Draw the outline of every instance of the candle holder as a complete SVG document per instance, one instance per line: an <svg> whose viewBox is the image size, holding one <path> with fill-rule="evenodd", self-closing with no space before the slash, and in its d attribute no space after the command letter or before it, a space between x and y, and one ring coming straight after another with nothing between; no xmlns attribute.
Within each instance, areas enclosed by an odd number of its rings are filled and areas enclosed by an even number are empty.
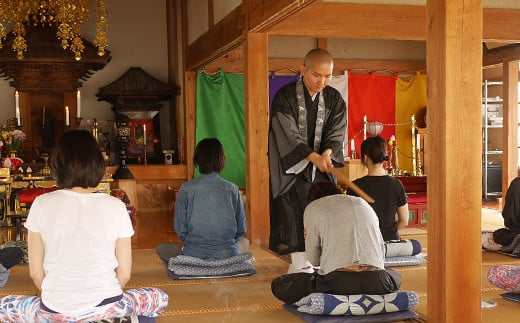
<svg viewBox="0 0 520 323"><path fill-rule="evenodd" d="M357 155L356 157L356 150L354 149L352 150L351 151L351 157L352 159L356 159Z"/></svg>
<svg viewBox="0 0 520 323"><path fill-rule="evenodd" d="M93 123L92 134L96 141L97 143L98 141L98 127L97 120L98 119L94 118ZM129 136L128 134L127 138ZM128 122L127 123L128 125Z"/></svg>
<svg viewBox="0 0 520 323"><path fill-rule="evenodd" d="M147 147L145 144L144 149L144 154L143 152L144 156L144 165L147 165Z"/></svg>
<svg viewBox="0 0 520 323"><path fill-rule="evenodd" d="M397 140L393 142L394 146L394 151L393 149L394 155L394 163L395 173L399 176L401 173L401 171L399 167L398 152Z"/></svg>
<svg viewBox="0 0 520 323"><path fill-rule="evenodd" d="M75 125L77 129L80 128L82 119L84 118L80 117L76 117L75 120Z"/></svg>
<svg viewBox="0 0 520 323"><path fill-rule="evenodd" d="M18 130L22 129L22 118L19 118L20 122L18 124L18 119L15 117L11 118L10 117L7 121L7 125L9 129L9 130L13 130L18 129Z"/></svg>
<svg viewBox="0 0 520 323"><path fill-rule="evenodd" d="M44 161L45 165L41 170L41 174L44 176L51 176L51 169L48 164L49 156L47 153L43 153L42 152L41 157Z"/></svg>
<svg viewBox="0 0 520 323"><path fill-rule="evenodd" d="M117 138L116 140L119 153L120 165L119 167L113 176L114 179L132 179L134 178L132 174L126 165L127 153L128 142L128 138L131 134L129 123L129 117L120 113L116 115Z"/></svg>

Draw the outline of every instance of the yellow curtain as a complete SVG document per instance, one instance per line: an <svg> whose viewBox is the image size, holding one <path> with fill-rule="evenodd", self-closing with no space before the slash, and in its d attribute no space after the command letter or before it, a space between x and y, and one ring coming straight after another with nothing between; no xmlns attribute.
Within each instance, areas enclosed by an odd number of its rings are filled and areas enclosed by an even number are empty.
<svg viewBox="0 0 520 323"><path fill-rule="evenodd" d="M416 115L419 110L427 105L427 80L426 75L421 75L419 71L415 76L409 79L398 78L396 82L396 117L395 119L397 124L396 129L396 138L398 146L400 152L399 157L399 168L409 173L413 173L412 160L412 152L411 119L412 114Z"/></svg>

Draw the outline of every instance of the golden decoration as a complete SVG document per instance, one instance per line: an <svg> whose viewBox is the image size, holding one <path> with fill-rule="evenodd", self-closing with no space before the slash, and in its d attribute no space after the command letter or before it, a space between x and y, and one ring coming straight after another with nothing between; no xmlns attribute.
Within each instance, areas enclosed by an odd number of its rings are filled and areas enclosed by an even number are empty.
<svg viewBox="0 0 520 323"><path fill-rule="evenodd" d="M7 29L5 25L12 26L12 31L15 37L12 47L17 54L17 59L22 60L24 56L23 54L27 49L27 44L25 38L26 32L26 28L29 24L47 26L57 25L57 36L61 41L61 46L65 49L70 49L74 54L76 60L80 60L85 47L82 40L82 36L81 25L90 18L89 7L89 0L0 0L0 48L2 48L2 41L6 39L7 35ZM96 37L93 43L98 47L98 55L103 56L108 45L107 31L108 26L106 0L96 0L96 13L97 17L96 30Z"/></svg>

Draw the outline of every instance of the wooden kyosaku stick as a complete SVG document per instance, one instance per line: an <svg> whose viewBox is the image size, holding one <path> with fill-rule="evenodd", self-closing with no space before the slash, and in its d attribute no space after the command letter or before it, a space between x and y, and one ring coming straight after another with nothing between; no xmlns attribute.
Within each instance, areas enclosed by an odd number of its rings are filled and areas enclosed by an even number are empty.
<svg viewBox="0 0 520 323"><path fill-rule="evenodd" d="M369 203L373 203L376 201L358 186L344 176L339 170L335 168L331 168L331 172L335 174L339 182L343 183L345 185L352 190L352 191L365 200Z"/></svg>

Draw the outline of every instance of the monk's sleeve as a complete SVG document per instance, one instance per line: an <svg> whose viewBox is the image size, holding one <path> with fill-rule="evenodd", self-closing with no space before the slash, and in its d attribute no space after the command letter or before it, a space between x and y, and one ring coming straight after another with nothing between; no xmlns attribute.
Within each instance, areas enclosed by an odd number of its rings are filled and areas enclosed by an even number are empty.
<svg viewBox="0 0 520 323"><path fill-rule="evenodd" d="M504 207L502 211L502 215L504 219L504 224L506 228L512 229L515 231L520 229L520 177L516 177L511 183L506 194L505 199Z"/></svg>
<svg viewBox="0 0 520 323"><path fill-rule="evenodd" d="M299 132L296 118L297 114L297 107L296 99L284 93L278 93L273 100L272 108L271 127L271 131L276 147L270 147L270 149L277 149L282 169L286 173L297 173L302 171L308 163L306 157L313 151ZM298 165L299 167L294 167Z"/></svg>
<svg viewBox="0 0 520 323"><path fill-rule="evenodd" d="M337 90L327 87L331 91L327 91L325 95L326 103L330 109L330 113L327 119L323 135L321 146L324 150L328 148L332 150L332 154L331 158L335 167L341 167L344 165L343 144L345 137L347 118L347 111L345 102Z"/></svg>

